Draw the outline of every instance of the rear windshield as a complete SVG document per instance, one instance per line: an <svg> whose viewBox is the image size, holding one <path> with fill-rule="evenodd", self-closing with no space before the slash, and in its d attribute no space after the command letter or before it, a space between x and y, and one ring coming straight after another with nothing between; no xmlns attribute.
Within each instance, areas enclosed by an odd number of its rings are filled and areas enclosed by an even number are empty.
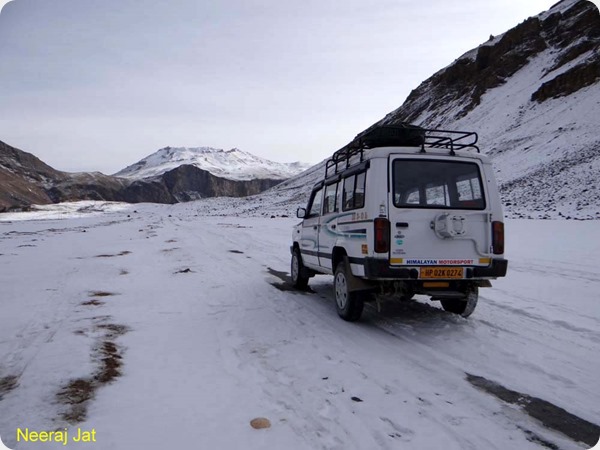
<svg viewBox="0 0 600 450"><path fill-rule="evenodd" d="M485 209L485 203L480 172L477 164L465 162L426 160L412 160L398 159L393 162L393 184L394 206L399 207L412 208Z"/></svg>

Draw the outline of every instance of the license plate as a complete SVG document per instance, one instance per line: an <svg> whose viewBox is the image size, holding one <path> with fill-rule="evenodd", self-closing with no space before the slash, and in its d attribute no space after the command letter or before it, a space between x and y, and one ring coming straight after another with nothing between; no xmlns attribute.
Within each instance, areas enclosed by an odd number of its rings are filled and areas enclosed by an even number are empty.
<svg viewBox="0 0 600 450"><path fill-rule="evenodd" d="M422 267L420 270L420 278L433 279L459 279L464 278L464 269L459 267Z"/></svg>

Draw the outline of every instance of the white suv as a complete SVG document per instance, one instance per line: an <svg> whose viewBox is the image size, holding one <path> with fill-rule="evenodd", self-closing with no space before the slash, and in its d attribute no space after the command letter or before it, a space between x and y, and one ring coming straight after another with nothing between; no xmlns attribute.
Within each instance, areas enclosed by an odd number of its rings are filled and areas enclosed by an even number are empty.
<svg viewBox="0 0 600 450"><path fill-rule="evenodd" d="M354 321L360 318L365 300L376 298L372 293L409 299L416 294L430 295L431 300L439 300L445 310L467 317L472 313L477 303L479 287L491 287L490 280L507 275L507 261L504 257L504 229L502 207L490 160L479 152L476 133L459 131L433 130L403 124L391 126L374 126L359 135L349 144L338 151L328 160L323 180L314 186L306 208L298 208L297 216L303 220L293 230L291 273L294 286L305 290L310 278L316 274L334 274L334 291L338 314L345 320Z"/></svg>

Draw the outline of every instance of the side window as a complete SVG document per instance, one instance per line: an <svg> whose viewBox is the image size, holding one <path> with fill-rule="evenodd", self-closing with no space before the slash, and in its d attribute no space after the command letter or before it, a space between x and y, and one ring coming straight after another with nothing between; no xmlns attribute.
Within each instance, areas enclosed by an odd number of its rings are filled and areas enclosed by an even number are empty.
<svg viewBox="0 0 600 450"><path fill-rule="evenodd" d="M354 207L354 194L355 174L343 180L344 182L344 186L342 202L343 207L343 211L355 208Z"/></svg>
<svg viewBox="0 0 600 450"><path fill-rule="evenodd" d="M320 214L322 203L322 198L323 188L321 188L312 196L308 213L308 217L319 216Z"/></svg>
<svg viewBox="0 0 600 450"><path fill-rule="evenodd" d="M450 200L448 192L447 185L438 183L430 183L425 186L426 200L426 205L437 205L450 206Z"/></svg>
<svg viewBox="0 0 600 450"><path fill-rule="evenodd" d="M342 202L344 212L345 211L364 207L365 201L365 192L366 172L361 172L361 173L347 177L344 181L344 186Z"/></svg>
<svg viewBox="0 0 600 450"><path fill-rule="evenodd" d="M457 190L458 194L458 199L460 202L471 201L478 201L482 199L482 196L479 181L476 177L471 177L467 178L458 179L456 183Z"/></svg>
<svg viewBox="0 0 600 450"><path fill-rule="evenodd" d="M412 190L408 191L406 195L406 199L403 203L412 204L419 204L420 202L420 194L418 188L413 188Z"/></svg>
<svg viewBox="0 0 600 450"><path fill-rule="evenodd" d="M325 195L323 209L323 214L325 214L338 211L337 198L337 194L339 182L335 183L326 186L325 191Z"/></svg>
<svg viewBox="0 0 600 450"><path fill-rule="evenodd" d="M365 190L366 172L363 172L356 175L355 199L355 203L354 208L360 208L364 207L365 199Z"/></svg>

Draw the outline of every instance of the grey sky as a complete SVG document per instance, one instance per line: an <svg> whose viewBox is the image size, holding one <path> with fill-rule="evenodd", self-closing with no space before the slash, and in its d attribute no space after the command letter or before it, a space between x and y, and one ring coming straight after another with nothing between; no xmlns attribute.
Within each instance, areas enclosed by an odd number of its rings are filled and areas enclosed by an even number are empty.
<svg viewBox="0 0 600 450"><path fill-rule="evenodd" d="M438 0L422 1L306 0L300 1L244 0L15 0L5 5L0 14L0 140L32 153L59 170L99 170L110 174L165 146L209 146L228 149L235 147L278 161L319 162L390 111L400 106L412 89L465 52L554 4L555 0Z"/></svg>

